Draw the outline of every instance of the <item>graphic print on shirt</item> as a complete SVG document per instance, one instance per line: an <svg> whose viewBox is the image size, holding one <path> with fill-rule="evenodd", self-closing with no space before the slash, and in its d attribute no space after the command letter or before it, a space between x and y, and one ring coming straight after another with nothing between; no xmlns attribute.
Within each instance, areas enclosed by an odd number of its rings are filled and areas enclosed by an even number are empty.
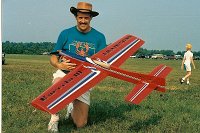
<svg viewBox="0 0 200 133"><path fill-rule="evenodd" d="M86 42L77 41L73 41L72 44L69 44L69 51L77 54L83 56L89 56L95 54L95 49L94 44Z"/></svg>

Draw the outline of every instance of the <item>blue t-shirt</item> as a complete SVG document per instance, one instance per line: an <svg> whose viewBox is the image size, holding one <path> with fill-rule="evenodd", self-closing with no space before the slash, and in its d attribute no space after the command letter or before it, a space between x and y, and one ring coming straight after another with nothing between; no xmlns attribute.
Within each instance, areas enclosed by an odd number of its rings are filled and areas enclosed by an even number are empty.
<svg viewBox="0 0 200 133"><path fill-rule="evenodd" d="M76 26L75 26L68 29L63 30L60 34L57 41L56 45L52 52L56 52L58 50L67 50L70 52L75 53L82 56L91 56L96 53L102 49L106 47L106 43L105 36L101 33L93 28L88 32L87 33L83 33L78 30Z"/></svg>

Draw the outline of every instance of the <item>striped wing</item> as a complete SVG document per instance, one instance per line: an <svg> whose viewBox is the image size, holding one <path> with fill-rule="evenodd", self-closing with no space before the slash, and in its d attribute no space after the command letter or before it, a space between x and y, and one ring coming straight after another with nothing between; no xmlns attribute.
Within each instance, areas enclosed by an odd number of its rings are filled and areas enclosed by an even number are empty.
<svg viewBox="0 0 200 133"><path fill-rule="evenodd" d="M99 71L94 68L88 67L86 67L82 65L81 65L75 69L65 76L58 82L49 87L48 89L32 101L32 105L37 108L43 111L50 112L48 113L54 114L58 112L60 110L64 108L68 104L83 94L107 76L106 74Z"/></svg>
<svg viewBox="0 0 200 133"><path fill-rule="evenodd" d="M100 51L96 54L91 57L94 58L98 58L112 65L119 66L127 59L137 51L144 43L144 41L134 36L130 35L125 35L125 36L113 43L109 45L104 49Z"/></svg>

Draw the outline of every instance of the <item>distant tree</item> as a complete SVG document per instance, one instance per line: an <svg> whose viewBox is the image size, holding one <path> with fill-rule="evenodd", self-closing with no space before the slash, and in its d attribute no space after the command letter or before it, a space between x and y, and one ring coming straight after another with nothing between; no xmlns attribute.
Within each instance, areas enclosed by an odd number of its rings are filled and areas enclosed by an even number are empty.
<svg viewBox="0 0 200 133"><path fill-rule="evenodd" d="M171 50L161 50L160 53L164 55L174 55L175 53Z"/></svg>
<svg viewBox="0 0 200 133"><path fill-rule="evenodd" d="M194 56L200 56L200 51L196 52L195 51L193 52Z"/></svg>
<svg viewBox="0 0 200 133"><path fill-rule="evenodd" d="M179 51L175 54L180 55L182 55L182 53L183 52Z"/></svg>

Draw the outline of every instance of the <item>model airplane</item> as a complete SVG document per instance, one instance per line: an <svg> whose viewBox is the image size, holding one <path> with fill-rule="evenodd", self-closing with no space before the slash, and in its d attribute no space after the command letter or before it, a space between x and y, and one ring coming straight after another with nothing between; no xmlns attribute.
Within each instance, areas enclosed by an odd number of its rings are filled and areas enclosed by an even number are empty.
<svg viewBox="0 0 200 133"><path fill-rule="evenodd" d="M38 109L48 112L51 114L55 114L62 109L71 102L94 86L102 80L108 76L110 76L129 82L136 84L132 91L126 96L125 100L134 104L138 104L147 96L154 90L157 90L163 92L165 91L165 78L169 73L172 69L164 65L160 65L154 69L151 73L147 75L134 72L131 72L120 69L119 66L143 45L144 41L138 38L131 35L125 35L125 36L105 48L94 55L90 58L88 57L84 57L65 51L58 51L59 55L65 56L64 58L68 59L72 62L77 64L77 67L71 71L58 82L49 87L49 88L36 98L32 101L32 105Z"/></svg>

